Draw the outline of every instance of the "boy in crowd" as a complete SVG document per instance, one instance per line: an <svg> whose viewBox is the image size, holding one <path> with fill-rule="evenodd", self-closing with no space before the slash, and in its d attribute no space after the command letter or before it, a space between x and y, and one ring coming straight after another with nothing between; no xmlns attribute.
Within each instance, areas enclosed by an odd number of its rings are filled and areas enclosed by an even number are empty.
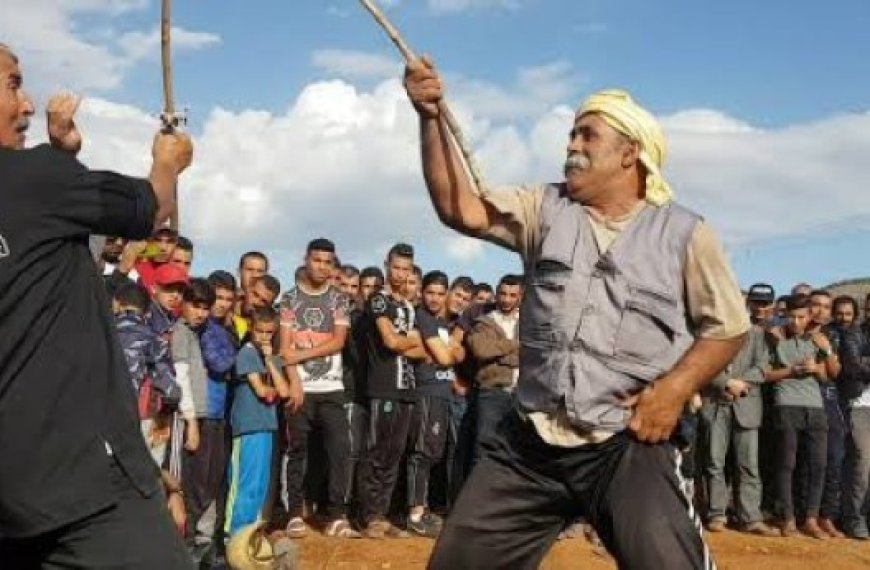
<svg viewBox="0 0 870 570"><path fill-rule="evenodd" d="M211 449L201 445L201 422L207 417L208 377L201 349L199 334L203 331L214 302L214 291L206 279L193 279L184 291L181 316L172 327L171 350L177 379L182 389L181 409L185 427L184 449L188 452L182 455L182 484L185 494L185 503L188 516L189 530L187 534L189 547L194 547L197 540L195 530L200 518L211 501L208 484ZM198 542L209 544L210 538L204 537Z"/></svg>
<svg viewBox="0 0 870 570"><path fill-rule="evenodd" d="M766 380L775 383L774 394L773 426L779 443L776 484L777 507L783 537L798 536L793 503L793 479L798 446L803 444L808 462L808 484L806 492L806 516L801 530L811 537L822 539L830 537L818 524L818 520L824 483L827 447L827 419L818 381L827 378L828 369L824 361L818 362L817 356L828 359L831 348L825 337L815 339L806 335L810 322L809 298L805 296L791 296L788 301L788 321L783 338L777 341L772 351L773 368L766 373ZM822 346L826 352L818 354Z"/></svg>
<svg viewBox="0 0 870 570"><path fill-rule="evenodd" d="M173 408L178 404L181 393L180 388L176 382L168 343L157 335L148 325L145 315L150 303L147 292L140 285L130 282L117 290L112 300L119 340L128 366L138 402L139 416L144 437L151 453L158 465L162 465L165 454L166 437L157 420L159 414Z"/></svg>
<svg viewBox="0 0 870 570"><path fill-rule="evenodd" d="M522 281L519 276L507 275L502 277L497 287L496 308L477 319L471 331L466 338L466 343L476 361L475 390L471 393L475 401L476 429L473 457L474 463L481 457L484 443L493 435L500 421L512 407L512 393L519 376L519 308L522 298Z"/></svg>
<svg viewBox="0 0 870 570"><path fill-rule="evenodd" d="M242 528L264 518L264 509L270 486L274 440L278 427L276 405L280 400L288 399L291 410L301 406L303 398L300 386L285 379L282 361L274 353L275 336L279 326L279 316L270 306L252 309L250 339L239 351L236 361L236 380L234 384L230 421L232 436L229 494L226 506L225 533L230 536Z"/></svg>
<svg viewBox="0 0 870 570"><path fill-rule="evenodd" d="M328 488L325 512L328 521L324 532L329 537L354 538L359 536L346 518L345 507L348 480L346 474L349 440L349 427L344 408L346 401L344 392L342 354L348 334L349 298L331 284L336 248L330 240L320 238L308 243L304 263L305 269L296 287L285 294L281 302L281 352L287 375L293 382L300 382L305 395L304 403L298 413L286 416L287 448L285 453L284 502L290 519L286 529L291 538L301 538L308 533L303 517L305 476L310 433L316 429L321 431L326 453Z"/></svg>
<svg viewBox="0 0 870 570"><path fill-rule="evenodd" d="M183 294L189 281L188 271L185 267L169 263L165 263L156 270L153 277L152 302L148 312L148 318L149 324L154 332L168 341L170 337L171 329L181 312Z"/></svg>
<svg viewBox="0 0 870 570"><path fill-rule="evenodd" d="M192 242L189 238L179 235L174 248L170 256L169 262L185 266L189 272L193 261L193 253L194 247Z"/></svg>
<svg viewBox="0 0 870 570"><path fill-rule="evenodd" d="M389 252L385 261L388 289L372 295L367 305L368 334L366 343L368 395L370 399L370 419L369 436L360 479L360 498L362 519L366 525L365 534L367 538L408 537L408 533L394 526L385 518L394 489L402 456L406 449L414 399L414 372L410 358L421 358L425 356L419 337L414 331L414 309L406 297L406 282L413 269L413 248L406 244L396 244Z"/></svg>
<svg viewBox="0 0 870 570"><path fill-rule="evenodd" d="M128 276L132 279L138 279L139 283L144 286L146 290L152 291L156 281L156 271L169 262L178 237L178 232L167 227L162 227L154 231L145 247L139 248L140 256L134 267L135 273L131 272Z"/></svg>
<svg viewBox="0 0 870 570"><path fill-rule="evenodd" d="M364 308L372 295L382 290L384 286L385 277L383 271L377 267L371 266L363 269L360 273L360 287L359 294L360 308Z"/></svg>
<svg viewBox="0 0 870 570"><path fill-rule="evenodd" d="M474 304L485 305L492 303L495 298L495 293L491 285L485 282L480 282L474 286L473 302Z"/></svg>
<svg viewBox="0 0 870 570"><path fill-rule="evenodd" d="M411 448L407 464L409 514L407 524L408 530L420 536L435 538L440 530L442 522L438 516L428 511L429 483L432 467L444 457L449 416L449 407L455 375L453 367L460 355L459 347L452 342L450 336L446 301L449 283L446 275L438 270L425 274L422 280L422 306L416 313L416 323L427 358L417 363L414 369L417 399L414 405L411 427Z"/></svg>

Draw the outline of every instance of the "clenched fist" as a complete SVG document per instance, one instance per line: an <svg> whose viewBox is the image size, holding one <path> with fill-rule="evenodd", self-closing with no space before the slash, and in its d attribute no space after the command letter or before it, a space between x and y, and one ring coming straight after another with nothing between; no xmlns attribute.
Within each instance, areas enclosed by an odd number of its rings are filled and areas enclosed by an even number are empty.
<svg viewBox="0 0 870 570"><path fill-rule="evenodd" d="M48 134L51 145L58 149L75 155L82 149L82 137L76 126L74 117L81 102L81 97L71 93L62 93L53 96L48 102L46 109Z"/></svg>

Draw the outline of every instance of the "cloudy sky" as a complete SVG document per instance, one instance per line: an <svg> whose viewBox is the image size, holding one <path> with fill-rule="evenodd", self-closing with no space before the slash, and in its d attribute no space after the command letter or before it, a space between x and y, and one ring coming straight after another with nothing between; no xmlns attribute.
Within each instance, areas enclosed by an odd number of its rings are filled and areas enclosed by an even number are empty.
<svg viewBox="0 0 870 570"><path fill-rule="evenodd" d="M573 108L589 91L624 87L661 118L669 137L670 153L666 171L681 201L704 215L722 235L743 285L766 280L781 289L803 279L818 284L870 274L865 252L870 241L870 39L870 4L865 0L833 0L824 4L774 0L737 0L715 3L686 0L382 0L382 4L415 50L432 55L447 79L450 100L470 137L489 184L558 181ZM379 263L390 244L400 240L416 244L420 265L490 280L519 266L512 255L441 228L427 200L419 166L416 121L400 86L401 62L392 45L355 0L173 0L175 88L178 105L187 108L196 145L195 165L184 175L181 189L182 231L197 243L196 272L234 267L242 250L263 249L274 259L278 275L288 282L309 238L327 236L337 242L342 260L362 266ZM40 104L54 91L70 88L86 96L79 120L87 142L81 158L90 166L146 174L149 142L161 107L158 0L3 0L0 40L14 46L23 60L26 85ZM31 139L36 143L45 124L37 124Z"/></svg>

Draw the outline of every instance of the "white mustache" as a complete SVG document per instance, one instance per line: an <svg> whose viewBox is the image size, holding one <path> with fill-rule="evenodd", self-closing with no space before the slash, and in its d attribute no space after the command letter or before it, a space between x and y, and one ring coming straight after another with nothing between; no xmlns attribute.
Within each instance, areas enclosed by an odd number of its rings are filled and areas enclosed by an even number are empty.
<svg viewBox="0 0 870 570"><path fill-rule="evenodd" d="M565 173L566 172L573 169L586 170L590 168L591 162L587 156L579 153L575 153L568 156L565 161L564 166Z"/></svg>

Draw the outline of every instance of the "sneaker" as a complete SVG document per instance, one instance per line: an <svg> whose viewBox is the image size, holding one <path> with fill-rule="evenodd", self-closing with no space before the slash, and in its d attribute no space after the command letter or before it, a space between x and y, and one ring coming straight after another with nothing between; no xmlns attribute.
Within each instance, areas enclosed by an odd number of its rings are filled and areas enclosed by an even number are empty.
<svg viewBox="0 0 870 570"><path fill-rule="evenodd" d="M301 517L293 517L288 523L286 529L287 535L292 539L299 539L307 536L308 530L307 526Z"/></svg>
<svg viewBox="0 0 870 570"><path fill-rule="evenodd" d="M431 512L426 512L423 516L423 520L426 521L431 525L439 529L443 528L444 521L443 517Z"/></svg>
<svg viewBox="0 0 870 570"><path fill-rule="evenodd" d="M347 519L342 517L331 521L326 525L324 533L327 537L342 538L361 538L362 535L354 529L352 527Z"/></svg>
<svg viewBox="0 0 870 570"><path fill-rule="evenodd" d="M805 521L801 526L801 531L808 536L816 539L823 540L830 538L830 535L820 528L816 517L807 517Z"/></svg>
<svg viewBox="0 0 870 570"><path fill-rule="evenodd" d="M761 521L746 524L741 530L745 533L763 537L781 537L782 533L779 529L772 527Z"/></svg>
<svg viewBox="0 0 870 570"><path fill-rule="evenodd" d="M712 519L707 523L706 527L708 531L713 533L722 532L726 530L726 524L727 520L722 517L717 517Z"/></svg>
<svg viewBox="0 0 870 570"><path fill-rule="evenodd" d="M399 538L410 538L410 534L407 532L394 526L388 521L384 519L375 519L368 523L364 532L364 537L372 539Z"/></svg>
<svg viewBox="0 0 870 570"><path fill-rule="evenodd" d="M788 538L801 536L797 529L796 524L794 519L788 519L780 522L780 528L782 536Z"/></svg>
<svg viewBox="0 0 870 570"><path fill-rule="evenodd" d="M832 520L827 518L819 518L818 523L819 527L830 536L834 538L845 538L845 534L840 531L836 526Z"/></svg>
<svg viewBox="0 0 870 570"><path fill-rule="evenodd" d="M429 538L436 538L442 528L430 517L427 518L425 514L420 520L415 521L409 517L407 521L407 529L412 533L419 536Z"/></svg>

